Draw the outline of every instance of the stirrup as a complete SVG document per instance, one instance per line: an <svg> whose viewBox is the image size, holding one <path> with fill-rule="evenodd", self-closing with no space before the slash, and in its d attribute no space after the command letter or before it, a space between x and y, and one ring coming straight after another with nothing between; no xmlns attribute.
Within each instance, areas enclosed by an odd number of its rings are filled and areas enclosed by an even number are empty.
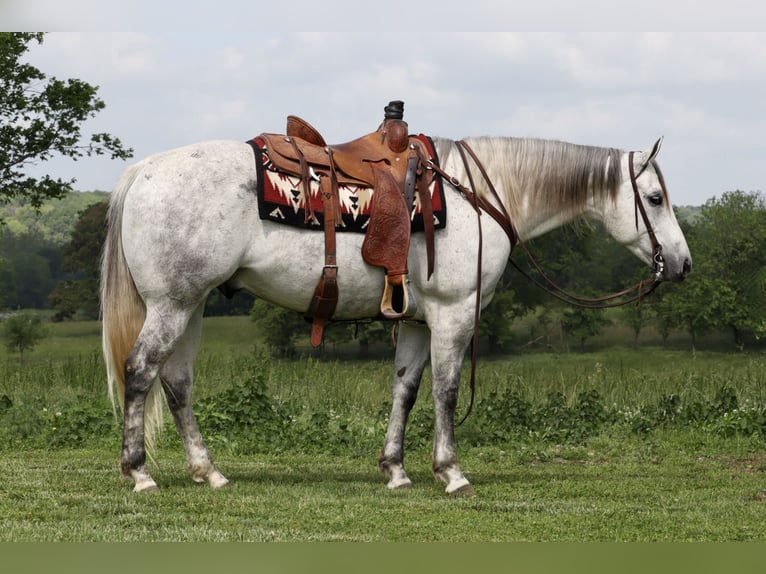
<svg viewBox="0 0 766 574"><path fill-rule="evenodd" d="M380 306L380 312L385 319L396 320L411 317L417 313L417 303L405 275L401 275L397 276L398 280L390 282L387 274L384 279L384 290Z"/></svg>

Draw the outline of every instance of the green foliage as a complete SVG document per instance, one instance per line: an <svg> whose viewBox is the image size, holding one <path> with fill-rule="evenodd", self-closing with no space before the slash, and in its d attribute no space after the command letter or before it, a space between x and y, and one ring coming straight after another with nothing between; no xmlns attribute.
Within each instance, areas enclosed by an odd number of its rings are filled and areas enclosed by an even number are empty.
<svg viewBox="0 0 766 574"><path fill-rule="evenodd" d="M552 392L540 403L534 404L518 391L494 392L476 408L482 416L478 426L490 433L489 437L482 435L481 441L473 437L474 444L499 445L512 440L527 440L531 437L546 442L582 444L611 428L628 428L633 434L644 435L661 429L674 428L702 428L711 433L726 437L737 436L757 436L766 440L766 405L751 405L740 407L736 391L730 387L725 386L718 389L713 396L703 400L685 401L677 394L662 395L652 402L631 407L608 405L596 389L583 390L570 399L560 392Z"/></svg>
<svg viewBox="0 0 766 574"><path fill-rule="evenodd" d="M497 353L510 350L510 346L514 339L510 326L516 318L523 314L524 309L516 300L515 292L510 288L497 293L489 305L482 313L480 320L480 334L488 338L491 353Z"/></svg>
<svg viewBox="0 0 766 574"><path fill-rule="evenodd" d="M580 349L583 349L587 339L598 334L605 325L609 324L609 320L605 315L603 310L596 310L577 307L567 307L563 309L561 317L561 325L567 335L579 343Z"/></svg>
<svg viewBox="0 0 766 574"><path fill-rule="evenodd" d="M4 236L0 243L0 286L2 290L0 303L5 308L14 309L45 308L47 301L47 295L54 286L56 277L61 275L60 267L61 263L60 252L49 243L34 235L15 236L8 234L2 234L2 227L0 233Z"/></svg>
<svg viewBox="0 0 766 574"><path fill-rule="evenodd" d="M748 193L736 191L722 194L720 198L712 198L703 206L693 226L687 226L685 231L694 260L694 271L683 284L664 289L666 313L674 313L677 325L689 332L693 346L700 335L715 329L732 331L737 348L744 347L743 333L759 333L766 320L766 243L766 200L761 193Z"/></svg>
<svg viewBox="0 0 766 574"><path fill-rule="evenodd" d="M634 432L647 433L661 428L693 426L702 428L709 432L723 437L740 436L755 436L766 437L766 405L755 405L747 404L740 406L736 391L727 385L718 389L713 397L707 400L697 400L686 403L682 401L678 395L673 394L662 396L655 404L639 409L630 415L630 423Z"/></svg>
<svg viewBox="0 0 766 574"><path fill-rule="evenodd" d="M80 278L75 273L64 270L63 248L71 240L80 212L108 198L107 193L89 193L71 192L61 199L54 200L42 206L38 213L28 202L18 199L6 205L0 205L0 219L5 220L5 226L0 227L0 308L18 309L28 308L43 309L52 304L48 297L58 284L75 281ZM65 298L69 295L72 306L79 308L78 299L83 293L58 290L56 297Z"/></svg>
<svg viewBox="0 0 766 574"><path fill-rule="evenodd" d="M110 436L118 432L115 422L114 415L108 402L103 399L89 399L85 397L78 397L77 401L67 404L59 410L45 410L43 420L48 437L48 448L80 448L84 445L98 443L100 437Z"/></svg>
<svg viewBox="0 0 766 574"><path fill-rule="evenodd" d="M19 355L19 361L23 363L23 356L25 351L32 350L41 340L47 336L47 330L39 315L28 313L18 313L4 319L2 325L2 333L6 343L6 346L9 352L17 352Z"/></svg>
<svg viewBox="0 0 766 574"><path fill-rule="evenodd" d="M107 133L94 133L84 142L80 125L97 115L106 105L97 96L97 88L77 79L60 80L54 77L49 77L31 64L22 62L32 42L43 43L44 34L1 32L0 37L0 201L5 202L16 197L25 197L35 207L41 206L46 200L61 197L71 190L75 180L52 179L49 175L38 178L25 174L25 168L34 163L44 162L56 155L77 159L87 156L108 154L114 159L125 159L132 156L132 150L123 146L120 140Z"/></svg>
<svg viewBox="0 0 766 574"><path fill-rule="evenodd" d="M23 198L19 198L4 204L0 202L0 218L5 224L5 236L22 237L29 237L33 236L46 243L60 249L70 241L80 214L94 204L108 201L109 193L102 191L72 191L60 198L50 200L37 209L28 201Z"/></svg>
<svg viewBox="0 0 766 574"><path fill-rule="evenodd" d="M106 238L106 218L108 207L108 202L102 202L93 205L81 212L70 241L63 249L62 271L73 273L79 278L59 283L49 296L50 304L56 311L53 320L61 320L70 318L79 310L83 310L87 318L97 319L99 315L99 295L101 250Z"/></svg>
<svg viewBox="0 0 766 574"><path fill-rule="evenodd" d="M263 334L264 339L273 355L279 357L294 356L296 349L295 344L299 331L307 329L307 323L300 314L277 306L258 298L253 305L250 316Z"/></svg>
<svg viewBox="0 0 766 574"><path fill-rule="evenodd" d="M549 457L546 453L562 444L577 449L607 436L621 436L642 442L664 431L697 432L711 439L741 437L766 441L766 365L761 355L750 356L635 349L630 348L617 353L543 353L518 356L510 360L480 361L477 395L473 413L457 431L461 447L504 450L526 444L528 458ZM213 451L231 454L323 453L374 458L384 437L390 408L390 361L356 361L340 363L308 359L300 361L268 358L252 352L250 342L237 349L203 342L203 355L195 370L195 409L202 432ZM15 361L0 362L0 450L37 448L58 449L119 442L119 431L104 391L104 368L99 353L98 323L51 324L56 339L40 342L48 358L28 360L22 367ZM430 396L430 373L426 371L419 400L410 416L406 437L407 453L427 457L433 441L433 406ZM250 323L245 317L205 319L224 334ZM179 445L174 429L164 433L162 447ZM463 389L457 415L464 413L467 392Z"/></svg>
<svg viewBox="0 0 766 574"><path fill-rule="evenodd" d="M195 408L199 424L211 444L222 444L231 450L239 452L277 452L288 445L289 417L278 411L268 392L264 378L261 373L255 373L253 376L223 392L198 403Z"/></svg>
<svg viewBox="0 0 766 574"><path fill-rule="evenodd" d="M94 204L109 201L109 194L104 191L72 191L60 198L50 200L39 208L35 208L32 204L21 197L5 204L0 204L0 218L5 224L5 235L15 237L36 237L48 244L60 249L72 239L72 234L80 214Z"/></svg>

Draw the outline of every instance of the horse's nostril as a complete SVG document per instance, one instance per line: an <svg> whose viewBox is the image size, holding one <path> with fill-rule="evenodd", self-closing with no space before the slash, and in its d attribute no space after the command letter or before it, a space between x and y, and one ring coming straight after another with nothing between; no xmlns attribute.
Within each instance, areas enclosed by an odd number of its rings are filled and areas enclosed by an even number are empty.
<svg viewBox="0 0 766 574"><path fill-rule="evenodd" d="M682 272L684 277L688 275L691 271L692 264L690 259L686 258L683 263L683 268Z"/></svg>

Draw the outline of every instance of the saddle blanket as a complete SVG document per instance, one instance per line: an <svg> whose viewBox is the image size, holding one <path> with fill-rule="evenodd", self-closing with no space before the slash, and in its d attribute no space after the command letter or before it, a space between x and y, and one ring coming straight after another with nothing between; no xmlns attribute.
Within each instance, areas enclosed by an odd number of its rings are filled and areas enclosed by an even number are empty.
<svg viewBox="0 0 766 574"><path fill-rule="evenodd" d="M310 183L310 202L314 216L306 220L305 212L306 200L303 184L300 177L278 171L271 162L264 141L257 136L252 141L255 145L258 182L257 188L260 219L319 231L323 230L323 208L318 182L312 179ZM374 189L361 186L347 185L339 185L342 224L337 227L337 231L366 232L370 217L370 211ZM436 174L430 188L435 229L445 228L446 223L446 209L441 178ZM423 216L420 210L419 200L416 194L411 216L412 232L423 231ZM438 160L431 138L418 134L417 138L424 143L429 155L429 159L438 164Z"/></svg>

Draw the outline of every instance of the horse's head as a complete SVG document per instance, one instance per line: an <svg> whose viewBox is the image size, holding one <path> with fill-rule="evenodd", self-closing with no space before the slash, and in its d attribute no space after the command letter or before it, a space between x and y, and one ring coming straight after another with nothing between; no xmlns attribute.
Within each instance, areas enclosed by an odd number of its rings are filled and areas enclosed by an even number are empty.
<svg viewBox="0 0 766 574"><path fill-rule="evenodd" d="M680 228L669 200L664 180L655 159L662 142L661 137L650 150L622 154L622 183L612 202L606 202L603 221L608 232L618 241L643 260L653 265L658 279L676 281L682 280L691 272L692 260L686 240Z"/></svg>

